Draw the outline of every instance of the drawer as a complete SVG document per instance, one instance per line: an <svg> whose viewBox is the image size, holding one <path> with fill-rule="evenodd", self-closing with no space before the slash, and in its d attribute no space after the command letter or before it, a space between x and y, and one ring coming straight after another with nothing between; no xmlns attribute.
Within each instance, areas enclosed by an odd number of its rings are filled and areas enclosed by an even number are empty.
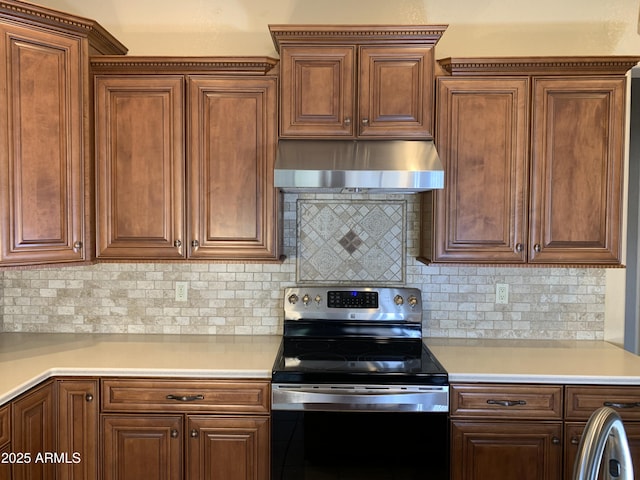
<svg viewBox="0 0 640 480"><path fill-rule="evenodd" d="M10 404L0 408L0 447L4 446L4 445L9 443L10 439Z"/></svg>
<svg viewBox="0 0 640 480"><path fill-rule="evenodd" d="M102 409L106 412L196 412L219 413L268 413L270 409L270 382L254 380L234 380L148 379L102 379Z"/></svg>
<svg viewBox="0 0 640 480"><path fill-rule="evenodd" d="M514 385L492 384L453 384L450 388L450 415L457 418L462 417L479 417L531 419L562 419L563 387L551 385Z"/></svg>
<svg viewBox="0 0 640 480"><path fill-rule="evenodd" d="M587 420L596 409L605 406L609 406L616 410L623 420L640 420L640 387L632 386L566 386L566 399L565 418L568 420Z"/></svg>

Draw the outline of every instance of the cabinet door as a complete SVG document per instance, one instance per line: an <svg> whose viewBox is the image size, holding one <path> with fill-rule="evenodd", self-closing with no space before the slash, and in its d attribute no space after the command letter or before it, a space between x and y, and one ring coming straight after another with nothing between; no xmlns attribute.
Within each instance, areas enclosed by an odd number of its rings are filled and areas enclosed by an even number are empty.
<svg viewBox="0 0 640 480"><path fill-rule="evenodd" d="M102 480L137 480L142 479L167 480L179 480L183 478L183 417L179 415L168 416L158 415L102 415L103 450L102 455Z"/></svg>
<svg viewBox="0 0 640 480"><path fill-rule="evenodd" d="M524 78L475 78L471 79L446 77L438 79L437 88L437 140L438 150L445 169L445 189L428 194L434 196L435 219L431 260L441 262L501 262L526 263L527 203L528 165L528 80Z"/></svg>
<svg viewBox="0 0 640 480"><path fill-rule="evenodd" d="M102 258L171 259L184 257L184 170L185 166L184 141L184 77L179 75L118 76L103 75L95 78L96 117L97 187L98 218L97 227L97 255Z"/></svg>
<svg viewBox="0 0 640 480"><path fill-rule="evenodd" d="M83 122L86 117L84 95L83 65L81 40L70 36L53 34L38 30L0 22L0 58L4 66L0 81L0 264L37 264L74 262L86 260L84 190L85 174L84 155L90 155L83 135Z"/></svg>
<svg viewBox="0 0 640 480"><path fill-rule="evenodd" d="M63 379L57 381L58 391L58 405L57 452L68 454L68 461L57 465L57 480L92 480L98 478L98 423L99 419L98 384L97 380L71 380Z"/></svg>
<svg viewBox="0 0 640 480"><path fill-rule="evenodd" d="M11 412L10 404L0 408L0 480L11 480L11 464L7 461L3 461L6 457L3 455L8 455L12 451L10 443L11 439L10 418Z"/></svg>
<svg viewBox="0 0 640 480"><path fill-rule="evenodd" d="M13 465L13 479L18 480L47 480L55 478L55 465L44 461L44 454L56 451L56 445L54 428L55 416L55 401L53 383L50 382L20 397L12 403L12 439L11 444L13 452L30 453L30 462Z"/></svg>
<svg viewBox="0 0 640 480"><path fill-rule="evenodd" d="M12 480L11 464L7 462L0 462L0 480ZM0 448L0 458L5 458L4 455L9 455L12 451L10 442L6 444L6 445Z"/></svg>
<svg viewBox="0 0 640 480"><path fill-rule="evenodd" d="M190 155L189 162L189 257L201 259L277 259L278 233L277 205L278 199L273 183L273 174L277 136L275 130L277 116L276 78L227 77L223 78L195 76L189 78L190 129L189 134Z"/></svg>
<svg viewBox="0 0 640 480"><path fill-rule="evenodd" d="M359 53L358 135L365 137L372 136L380 136L398 138L433 138L433 49L429 47L409 47L405 46L383 47L362 46Z"/></svg>
<svg viewBox="0 0 640 480"><path fill-rule="evenodd" d="M451 480L514 480L560 480L562 476L562 422L487 422L453 421L452 426Z"/></svg>
<svg viewBox="0 0 640 480"><path fill-rule="evenodd" d="M579 444L587 422L572 422L565 424L565 479L572 479L575 465L575 461L578 451ZM624 426L628 441L634 469L634 479L640 479L640 471L638 467L640 466L640 424L632 422L624 422ZM604 472L606 472L606 465L601 465L598 478L605 479Z"/></svg>
<svg viewBox="0 0 640 480"><path fill-rule="evenodd" d="M576 78L534 78L533 101L531 216L530 223L529 261L544 263L619 263L620 258L625 79L606 77Z"/></svg>
<svg viewBox="0 0 640 480"><path fill-rule="evenodd" d="M282 96L280 106L280 135L284 137L316 137L320 136L349 137L355 134L355 124L358 120L354 118L355 98L355 46L286 46L281 49L280 75Z"/></svg>
<svg viewBox="0 0 640 480"><path fill-rule="evenodd" d="M188 479L195 480L268 480L270 472L269 421L267 417L221 417L189 416L188 421L189 440L188 447Z"/></svg>

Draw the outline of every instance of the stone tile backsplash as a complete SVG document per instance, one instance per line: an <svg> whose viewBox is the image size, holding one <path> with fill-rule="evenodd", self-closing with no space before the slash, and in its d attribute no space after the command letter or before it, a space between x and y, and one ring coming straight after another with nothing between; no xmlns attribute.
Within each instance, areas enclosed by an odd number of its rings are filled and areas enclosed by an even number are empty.
<svg viewBox="0 0 640 480"><path fill-rule="evenodd" d="M299 199L298 203L297 250L297 283L302 284L350 282L354 284L401 285L405 280L406 210L406 200L390 200L386 202L372 201L345 202L341 201Z"/></svg>
<svg viewBox="0 0 640 480"><path fill-rule="evenodd" d="M0 326L3 331L201 334L280 334L282 329L282 289L298 283L325 283L347 278L349 282L380 284L402 284L423 290L425 335L432 337L462 337L549 339L604 339L605 269L597 269L424 265L415 260L419 225L417 196L359 196L286 194L284 207L284 251L288 258L282 264L238 263L106 263L83 267L45 268L0 271ZM498 282L509 284L509 304L495 304L495 286ZM175 301L176 281L188 281L188 299L184 303Z"/></svg>

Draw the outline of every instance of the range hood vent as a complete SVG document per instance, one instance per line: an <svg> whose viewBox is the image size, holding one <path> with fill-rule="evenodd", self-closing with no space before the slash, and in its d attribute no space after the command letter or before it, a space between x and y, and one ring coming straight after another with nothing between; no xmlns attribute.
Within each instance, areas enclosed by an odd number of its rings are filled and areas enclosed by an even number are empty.
<svg viewBox="0 0 640 480"><path fill-rule="evenodd" d="M432 141L413 140L279 140L274 176L275 186L287 192L377 193L412 193L444 188L444 170L434 145Z"/></svg>

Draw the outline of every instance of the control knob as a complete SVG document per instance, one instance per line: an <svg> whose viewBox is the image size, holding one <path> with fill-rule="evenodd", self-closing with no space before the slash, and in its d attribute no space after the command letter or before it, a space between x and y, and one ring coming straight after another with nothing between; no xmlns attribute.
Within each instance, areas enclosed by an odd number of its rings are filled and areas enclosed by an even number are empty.
<svg viewBox="0 0 640 480"><path fill-rule="evenodd" d="M394 303L399 306L403 305L404 303L404 298L400 295L396 295L394 298Z"/></svg>
<svg viewBox="0 0 640 480"><path fill-rule="evenodd" d="M299 299L299 297L295 294L291 294L288 298L289 303L292 304L296 304Z"/></svg>
<svg viewBox="0 0 640 480"><path fill-rule="evenodd" d="M320 294L316 295L314 299L317 304L319 305L322 299L320 295L318 295Z"/></svg>
<svg viewBox="0 0 640 480"><path fill-rule="evenodd" d="M408 299L408 304L413 308L417 305L418 301L417 297L413 295L410 295Z"/></svg>
<svg viewBox="0 0 640 480"><path fill-rule="evenodd" d="M306 294L302 297L302 301L306 307L309 304L310 300L310 296L307 294Z"/></svg>

